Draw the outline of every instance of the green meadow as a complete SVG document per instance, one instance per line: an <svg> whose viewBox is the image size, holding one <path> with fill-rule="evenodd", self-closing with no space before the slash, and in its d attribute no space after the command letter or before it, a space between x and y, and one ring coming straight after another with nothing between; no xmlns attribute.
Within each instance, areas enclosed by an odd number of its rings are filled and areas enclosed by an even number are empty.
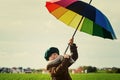
<svg viewBox="0 0 120 80"><path fill-rule="evenodd" d="M86 74L71 74L72 80L120 80L120 74L106 73L90 73ZM0 80L50 80L50 76L47 74L8 74L4 73L6 74L2 73L4 74L0 74Z"/></svg>

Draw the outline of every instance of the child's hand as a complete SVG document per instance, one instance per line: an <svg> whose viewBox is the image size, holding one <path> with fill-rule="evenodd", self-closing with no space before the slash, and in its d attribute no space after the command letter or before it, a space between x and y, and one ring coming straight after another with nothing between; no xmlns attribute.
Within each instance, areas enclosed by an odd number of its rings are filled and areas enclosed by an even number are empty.
<svg viewBox="0 0 120 80"><path fill-rule="evenodd" d="M66 54L65 53L64 58L70 58L70 55Z"/></svg>
<svg viewBox="0 0 120 80"><path fill-rule="evenodd" d="M71 45L73 44L74 40L74 38L72 38L70 39L68 44Z"/></svg>

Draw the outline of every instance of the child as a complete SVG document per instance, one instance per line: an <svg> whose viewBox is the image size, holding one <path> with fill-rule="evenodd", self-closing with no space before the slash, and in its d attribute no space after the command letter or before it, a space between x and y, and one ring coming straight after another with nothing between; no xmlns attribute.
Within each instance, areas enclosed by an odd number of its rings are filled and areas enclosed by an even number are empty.
<svg viewBox="0 0 120 80"><path fill-rule="evenodd" d="M65 54L62 56L63 55L59 55L59 51L58 48L54 47L49 48L46 52L45 55L45 59L50 62L49 63L47 66L47 69L49 72L51 76L52 80L72 80L72 78L70 76L68 68L77 60L78 56L78 54L76 44L73 43L73 39L74 38L70 39L69 46L70 44L70 50L72 54L71 55Z"/></svg>

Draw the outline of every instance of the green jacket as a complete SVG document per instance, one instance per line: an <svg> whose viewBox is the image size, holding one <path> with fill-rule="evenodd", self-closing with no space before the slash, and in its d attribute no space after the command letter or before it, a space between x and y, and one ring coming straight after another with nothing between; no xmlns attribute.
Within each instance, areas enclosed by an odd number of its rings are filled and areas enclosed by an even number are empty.
<svg viewBox="0 0 120 80"><path fill-rule="evenodd" d="M69 66L70 66L74 63L71 63L71 59L69 58L70 59L66 58L63 58L62 62L61 60L61 63L53 65L47 65L47 69L49 72L51 76L52 80L72 80L71 76L70 78L69 69L68 71ZM70 46L70 50L72 54L71 57L74 61L76 61L78 57L78 55L77 48L75 44L74 44Z"/></svg>

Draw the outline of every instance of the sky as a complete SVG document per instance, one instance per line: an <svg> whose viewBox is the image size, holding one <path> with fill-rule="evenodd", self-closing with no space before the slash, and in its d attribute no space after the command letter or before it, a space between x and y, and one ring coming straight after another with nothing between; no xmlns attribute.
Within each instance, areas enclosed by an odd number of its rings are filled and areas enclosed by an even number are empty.
<svg viewBox="0 0 120 80"><path fill-rule="evenodd" d="M74 29L69 27L58 20L50 14L47 10L45 6L45 0L0 0L0 67L22 67L41 68L46 68L47 62L44 58L44 54L46 50L50 47L55 47L59 48L61 56L64 52L67 46L69 40L72 36ZM117 38L116 40L105 39L98 37L89 35L85 33L77 31L74 42L75 42L78 47L79 58L78 59L70 68L77 68L77 67L86 65L86 66L107 67L120 67L119 60L120 62L120 29L119 25L120 15L120 11L118 10L119 6L120 0L93 0L91 5L95 6L97 8L105 14L110 21L116 34ZM84 0L85 2L89 2L89 0Z"/></svg>

